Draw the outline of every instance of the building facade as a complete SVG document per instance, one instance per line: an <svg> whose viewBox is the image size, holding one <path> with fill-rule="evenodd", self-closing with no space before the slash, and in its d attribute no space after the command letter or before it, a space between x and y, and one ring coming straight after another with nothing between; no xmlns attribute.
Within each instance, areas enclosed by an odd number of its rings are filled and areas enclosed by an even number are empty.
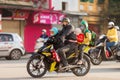
<svg viewBox="0 0 120 80"><path fill-rule="evenodd" d="M79 25L78 17L81 16L87 15L87 13L85 12L79 12L79 6L78 8L79 4L78 0L73 0L75 1L71 0L52 0L52 5L55 10L59 10L63 12L66 16L70 18L72 24L76 27L80 26Z"/></svg>
<svg viewBox="0 0 120 80"><path fill-rule="evenodd" d="M51 0L13 0L15 1L11 0L0 0L0 12L2 16L1 18L2 20L1 19L2 24L1 31L4 32L10 32L17 33L22 37L24 41L24 45L26 50L26 52L33 52L34 50L34 46L36 42L36 40L40 37L42 29L46 29L47 31L48 36L50 34L50 30L52 26L52 24L59 24L60 17L61 19L63 15L62 15L60 11L56 11L52 9L51 2Z"/></svg>
<svg viewBox="0 0 120 80"><path fill-rule="evenodd" d="M96 32L101 32L99 31L101 28L101 23L104 23L101 17L107 9L106 6L108 0L70 0L13 0L0 0L0 15L1 13L0 23L3 23L1 28L0 26L0 32L1 30L4 32L12 32L17 33L23 38L26 51L29 52L33 52L36 39L41 35L41 31L43 28L47 30L49 36L49 29L53 26L61 26L56 24L59 24L59 20L65 16L69 17L71 21L72 24L76 27L80 26L79 25L79 21L78 18L79 16L83 16L84 19L88 21L90 29L94 30ZM62 10L62 14L61 12ZM0 25L1 26L1 24Z"/></svg>
<svg viewBox="0 0 120 80"><path fill-rule="evenodd" d="M93 30L94 31L98 34L100 34L102 32L101 29L105 30L103 26L104 26L104 25L100 23L104 23L102 15L103 17L105 11L106 12L107 10L108 0L73 0L75 1L71 0L52 0L52 6L53 6L55 10L59 10L63 12L66 16L70 18L72 24L76 27L78 27L80 23L78 19L79 16L81 16L87 21L89 25L89 29Z"/></svg>
<svg viewBox="0 0 120 80"><path fill-rule="evenodd" d="M100 33L105 31L101 31L107 29L103 27L105 26L101 23L104 23L104 17L103 17L105 12L107 11L108 1L109 0L78 0L79 2L79 7L78 5L79 9L79 12L85 12L89 15L85 16L84 15L84 19L88 21L89 25L89 29L93 30L94 31L98 34L100 34Z"/></svg>
<svg viewBox="0 0 120 80"><path fill-rule="evenodd" d="M2 22L1 26L2 24L1 31L6 32L11 32L18 33L24 40L24 25L26 24L25 21L28 17L29 15L30 10L29 9L33 7L33 3L31 1L25 0L23 1L25 2L17 1L4 0L0 0L0 6L1 20L2 18L1 24Z"/></svg>

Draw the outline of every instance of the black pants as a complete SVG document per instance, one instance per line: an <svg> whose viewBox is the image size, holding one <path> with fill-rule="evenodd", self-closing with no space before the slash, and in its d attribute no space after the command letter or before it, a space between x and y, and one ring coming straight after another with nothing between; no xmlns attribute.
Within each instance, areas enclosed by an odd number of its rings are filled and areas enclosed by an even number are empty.
<svg viewBox="0 0 120 80"><path fill-rule="evenodd" d="M83 52L86 45L82 45L84 44L78 46L79 52L78 54L80 54L80 57L79 57L81 61L83 58L84 52Z"/></svg>
<svg viewBox="0 0 120 80"><path fill-rule="evenodd" d="M67 67L68 63L66 57L66 53L70 51L71 50L75 50L77 47L77 51L78 50L77 46L78 48L78 44L76 43L71 43L69 44L68 44L63 47L58 49L57 52L59 55L61 59L61 61L65 67L66 65Z"/></svg>

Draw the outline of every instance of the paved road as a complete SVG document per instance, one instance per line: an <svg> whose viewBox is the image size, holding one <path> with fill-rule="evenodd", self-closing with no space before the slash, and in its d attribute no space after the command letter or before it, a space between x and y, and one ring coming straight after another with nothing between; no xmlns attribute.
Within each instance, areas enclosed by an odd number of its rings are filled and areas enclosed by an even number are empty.
<svg viewBox="0 0 120 80"><path fill-rule="evenodd" d="M0 60L0 80L120 80L120 63L115 63L117 62L111 61L103 62L101 65L97 66L92 65L90 72L85 76L83 77L77 77L71 73L70 72L68 73L60 73L58 74L54 72L50 73L47 73L44 77L35 79L36 78L32 78L31 75L30 77L26 70L26 67L27 59L24 59L16 61L9 61L1 59Z"/></svg>

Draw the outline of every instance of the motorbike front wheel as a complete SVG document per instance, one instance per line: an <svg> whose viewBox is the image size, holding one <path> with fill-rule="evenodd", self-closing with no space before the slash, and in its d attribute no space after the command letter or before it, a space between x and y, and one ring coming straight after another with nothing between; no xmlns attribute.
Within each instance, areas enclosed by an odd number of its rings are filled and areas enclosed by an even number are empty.
<svg viewBox="0 0 120 80"><path fill-rule="evenodd" d="M45 61L35 57L34 57L30 59L27 64L27 71L29 74L31 76L35 78L39 78L45 75L47 71L45 63Z"/></svg>
<svg viewBox="0 0 120 80"><path fill-rule="evenodd" d="M75 74L77 76L84 76L89 72L91 65L90 64L90 60L88 56L86 55L83 56L82 64L76 64L80 67L73 68L72 70L73 74ZM78 61L79 61L79 60L78 59Z"/></svg>

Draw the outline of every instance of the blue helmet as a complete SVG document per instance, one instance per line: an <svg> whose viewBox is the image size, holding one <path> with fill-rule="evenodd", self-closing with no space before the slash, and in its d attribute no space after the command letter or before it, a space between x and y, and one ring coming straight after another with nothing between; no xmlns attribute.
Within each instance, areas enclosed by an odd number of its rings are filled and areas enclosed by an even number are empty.
<svg viewBox="0 0 120 80"><path fill-rule="evenodd" d="M58 28L54 27L51 28L53 29L49 30L53 32L52 36L53 35L56 35L58 32Z"/></svg>

